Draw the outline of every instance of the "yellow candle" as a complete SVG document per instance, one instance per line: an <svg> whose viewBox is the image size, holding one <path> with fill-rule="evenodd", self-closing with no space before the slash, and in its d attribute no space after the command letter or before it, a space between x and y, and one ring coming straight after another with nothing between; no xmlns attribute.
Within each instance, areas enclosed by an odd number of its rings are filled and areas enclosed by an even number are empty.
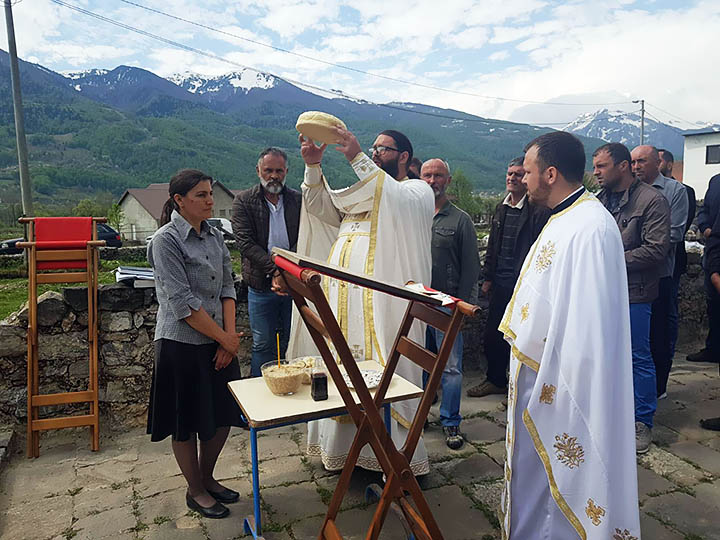
<svg viewBox="0 0 720 540"><path fill-rule="evenodd" d="M279 333L276 333L277 352L278 367L279 365L280 367L280 350Z"/></svg>

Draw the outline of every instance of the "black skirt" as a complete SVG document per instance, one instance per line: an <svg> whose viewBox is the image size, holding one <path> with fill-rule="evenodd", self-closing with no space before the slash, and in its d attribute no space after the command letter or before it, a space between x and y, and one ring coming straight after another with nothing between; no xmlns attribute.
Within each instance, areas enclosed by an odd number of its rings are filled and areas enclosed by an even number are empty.
<svg viewBox="0 0 720 540"><path fill-rule="evenodd" d="M217 348L217 343L198 345L188 344L166 339L155 340L155 358L148 414L147 431L153 441L159 441L171 436L177 441L187 441L194 432L202 442L213 438L218 428L226 426L244 426L239 409L227 386L227 382L241 379L239 365L236 358L224 369L216 372L213 359Z"/></svg>

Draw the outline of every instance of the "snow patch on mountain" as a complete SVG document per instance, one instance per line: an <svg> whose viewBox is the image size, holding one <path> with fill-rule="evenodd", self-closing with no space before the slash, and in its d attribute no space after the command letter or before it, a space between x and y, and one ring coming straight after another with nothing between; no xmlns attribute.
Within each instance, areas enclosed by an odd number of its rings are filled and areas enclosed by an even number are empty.
<svg viewBox="0 0 720 540"><path fill-rule="evenodd" d="M582 114L565 126L562 130L585 136L597 138L610 142L619 142L631 148L640 144L641 125L642 121L640 112L628 112L617 110L602 109L594 112ZM646 115L644 122L644 143L671 150L678 160L683 151L683 130L672 125L657 121Z"/></svg>
<svg viewBox="0 0 720 540"><path fill-rule="evenodd" d="M242 92L246 94L254 88L266 90L275 87L278 82L274 76L248 69L241 70L214 77L209 77L189 72L174 74L166 79L193 94L217 93L225 91Z"/></svg>
<svg viewBox="0 0 720 540"><path fill-rule="evenodd" d="M71 71L61 72L61 74L70 79L75 80L85 78L89 76L103 76L110 72L106 69L87 69L89 70L77 71Z"/></svg>

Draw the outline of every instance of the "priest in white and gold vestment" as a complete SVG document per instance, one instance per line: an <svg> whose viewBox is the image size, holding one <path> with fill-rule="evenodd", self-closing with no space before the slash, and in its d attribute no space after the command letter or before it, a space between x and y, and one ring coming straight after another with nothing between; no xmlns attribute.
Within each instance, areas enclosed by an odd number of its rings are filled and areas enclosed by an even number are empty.
<svg viewBox="0 0 720 540"><path fill-rule="evenodd" d="M429 284L431 277L431 231L434 208L434 193L424 181L407 179L407 165L412 157L412 146L404 134L391 130L380 133L374 144L371 159L363 153L354 135L338 127L340 143L336 148L346 156L358 178L358 182L344 189L331 189L322 173L320 163L326 145L319 147L301 136L301 152L306 164L302 188L303 196L297 252L373 276L379 280L402 286L409 280ZM375 360L384 366L407 307L407 301L324 276L323 288L356 361ZM349 416L313 421L308 424L308 454L320 456L325 467L330 470L342 469L356 430ZM392 405L391 435L396 446L402 447L419 402L416 398ZM319 354L295 311L289 349L290 357ZM401 356L396 373L422 387L422 369ZM422 438L410 463L414 475L429 473L429 462ZM368 444L361 452L357 465L370 470L382 470ZM411 330L411 339L424 344L424 326L416 322Z"/></svg>
<svg viewBox="0 0 720 540"><path fill-rule="evenodd" d="M554 209L551 217L528 254L500 328L511 346L504 492L501 504L503 538L518 540L558 540L573 539L636 540L640 538L634 428L633 385L627 283L623 247L616 223L598 200L581 186L586 156L581 142L569 133L555 132L538 137L526 147L524 182L532 201Z"/></svg>

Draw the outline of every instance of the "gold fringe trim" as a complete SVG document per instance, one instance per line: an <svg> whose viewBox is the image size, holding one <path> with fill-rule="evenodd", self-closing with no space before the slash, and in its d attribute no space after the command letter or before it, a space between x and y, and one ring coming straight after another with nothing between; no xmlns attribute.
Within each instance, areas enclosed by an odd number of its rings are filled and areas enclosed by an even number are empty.
<svg viewBox="0 0 720 540"><path fill-rule="evenodd" d="M548 480L551 493L553 498L560 509L579 535L582 540L586 540L587 536L586 532L580 521L565 500L560 491L555 480L548 454L544 447L536 427L528 411L527 409L523 413L523 421L533 441L536 450L544 466Z"/></svg>
<svg viewBox="0 0 720 540"><path fill-rule="evenodd" d="M507 336L512 336L515 340L515 335L510 329L510 324L511 316L514 310L515 301L517 292L521 287L522 282L530 266L539 245L543 234L552 221L562 216L579 205L585 202L591 201L596 199L593 195L586 191L568 208L550 217L533 245L532 251L529 257L526 257L522 270L515 287L512 296L498 330Z"/></svg>
<svg viewBox="0 0 720 540"><path fill-rule="evenodd" d="M406 419L402 416L393 408L391 408L391 417L395 419L398 423L406 429L409 430L411 425L411 422Z"/></svg>
<svg viewBox="0 0 720 540"><path fill-rule="evenodd" d="M512 352L520 362L528 367L537 373L539 371L540 363L534 360L520 351L514 344L511 348Z"/></svg>
<svg viewBox="0 0 720 540"><path fill-rule="evenodd" d="M368 253L364 270L365 274L372 276L374 275L374 267L377 238L380 202L382 197L385 178L385 173L380 170L377 179L371 216L371 221L369 237ZM373 290L366 288L363 291L363 301L365 336L365 360L372 360L372 353L373 339L375 331L374 326Z"/></svg>

